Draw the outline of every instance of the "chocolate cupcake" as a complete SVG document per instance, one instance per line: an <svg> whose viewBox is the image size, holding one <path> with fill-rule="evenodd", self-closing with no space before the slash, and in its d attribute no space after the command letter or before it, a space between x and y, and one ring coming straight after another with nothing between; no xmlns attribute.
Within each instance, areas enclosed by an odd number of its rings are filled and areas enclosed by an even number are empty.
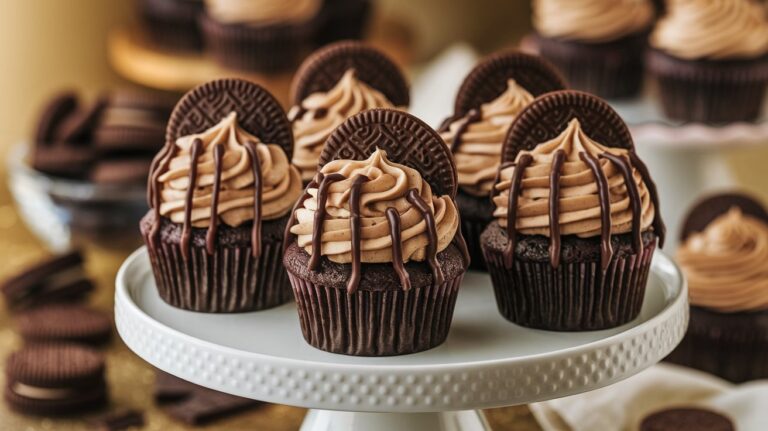
<svg viewBox="0 0 768 431"><path fill-rule="evenodd" d="M186 51L200 51L203 46L202 35L199 26L199 17L204 11L204 0L137 0L138 13L143 32L153 44L164 49Z"/></svg>
<svg viewBox="0 0 768 431"><path fill-rule="evenodd" d="M298 0L294 1L276 0L206 0L206 10L201 19L206 46L216 61L227 67L265 73L276 73L288 71L297 66L313 46L313 39L321 22L322 0Z"/></svg>
<svg viewBox="0 0 768 431"><path fill-rule="evenodd" d="M646 40L654 15L654 5L648 0L533 0L533 23L535 30L533 41L541 55L559 68L573 88L589 92L605 98L624 98L636 96L642 88Z"/></svg>
<svg viewBox="0 0 768 431"><path fill-rule="evenodd" d="M509 127L518 114L538 95L565 88L565 83L554 68L541 58L514 51L503 51L492 55L479 63L465 79L458 93L453 116L446 120L440 129L441 136L450 148L456 161L459 188L456 200L462 219L462 231L472 258L472 269L484 269L485 265L480 246L480 234L493 219L493 206L490 195L501 159L501 147Z"/></svg>
<svg viewBox="0 0 768 431"><path fill-rule="evenodd" d="M666 360L705 371L735 382L768 378L768 213L760 203L747 195L728 193L711 196L701 201L692 208L684 224L681 247L677 250L677 260L688 280L691 308L688 330L683 340Z"/></svg>
<svg viewBox="0 0 768 431"><path fill-rule="evenodd" d="M436 132L415 117L397 110L378 109L364 112L347 120L330 137L320 158L320 171L297 203L286 234L284 261L296 297L303 336L310 345L329 352L362 356L385 356L412 353L432 348L442 343L447 336L460 284L469 262L459 227L459 215L455 205L456 173L450 153Z"/></svg>
<svg viewBox="0 0 768 431"><path fill-rule="evenodd" d="M259 310L282 304L290 299L290 288L281 260L283 234L291 207L301 193L301 183L298 171L289 163L293 142L289 124L281 107L271 95L254 83L233 79L208 82L186 94L177 105L168 124L165 147L155 159L150 175L148 196L151 209L141 223L141 231L146 242L160 296L172 306L190 310L209 312L235 312Z"/></svg>
<svg viewBox="0 0 768 431"><path fill-rule="evenodd" d="M753 121L759 118L768 79L768 21L764 7L750 0L686 0L670 2L667 15L659 21L650 38L649 67L651 74L658 82L662 105L667 116L676 120L711 123L723 123L741 121Z"/></svg>
<svg viewBox="0 0 768 431"><path fill-rule="evenodd" d="M609 328L624 324L637 316L641 308L652 257L658 240L663 243L665 229L659 215L657 193L645 166L635 153L631 135L621 118L602 100L582 92L560 91L541 96L523 111L512 126L504 143L501 167L493 199L496 218L481 235L481 243L501 314L510 321L527 327L564 331L595 330Z"/></svg>
<svg viewBox="0 0 768 431"><path fill-rule="evenodd" d="M326 140L336 128L348 118L365 110L377 108L407 107L409 103L409 90L407 82L399 68L386 55L361 42L343 41L317 51L304 62L296 74L291 91L294 105L289 111L288 117L292 122L295 144L293 163L299 170L306 185L317 172L319 158Z"/></svg>

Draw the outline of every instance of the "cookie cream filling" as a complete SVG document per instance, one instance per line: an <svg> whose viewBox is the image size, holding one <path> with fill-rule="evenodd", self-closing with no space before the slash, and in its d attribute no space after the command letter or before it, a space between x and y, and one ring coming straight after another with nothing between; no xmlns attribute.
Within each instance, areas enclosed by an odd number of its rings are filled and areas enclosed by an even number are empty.
<svg viewBox="0 0 768 431"><path fill-rule="evenodd" d="M11 385L10 390L17 395L27 398L39 400L57 400L66 399L77 393L77 390L70 388L66 389L50 388L35 386L16 382Z"/></svg>

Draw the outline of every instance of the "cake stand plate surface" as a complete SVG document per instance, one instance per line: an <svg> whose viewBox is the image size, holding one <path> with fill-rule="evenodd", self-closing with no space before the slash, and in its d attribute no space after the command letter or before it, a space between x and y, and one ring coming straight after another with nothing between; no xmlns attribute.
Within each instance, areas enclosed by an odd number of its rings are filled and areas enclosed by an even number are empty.
<svg viewBox="0 0 768 431"><path fill-rule="evenodd" d="M641 315L629 324L610 330L568 333L527 329L508 322L498 313L488 275L471 272L466 275L459 296L450 333L445 343L427 352L393 357L368 358L331 354L312 348L303 339L293 302L267 311L237 314L208 314L185 311L166 305L157 292L145 247L131 254L120 270L116 281L115 318L119 335L136 354L162 370L205 387L262 401L311 408L301 430L484 430L488 427L478 409L507 406L551 399L596 389L629 377L662 359L680 342L688 323L687 289L683 277L669 258L658 252L655 256Z"/></svg>

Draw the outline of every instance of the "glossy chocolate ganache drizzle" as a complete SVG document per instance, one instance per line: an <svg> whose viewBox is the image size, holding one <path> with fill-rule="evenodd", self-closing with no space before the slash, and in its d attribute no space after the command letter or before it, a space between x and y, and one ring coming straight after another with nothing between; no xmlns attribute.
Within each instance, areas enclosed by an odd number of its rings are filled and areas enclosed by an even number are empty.
<svg viewBox="0 0 768 431"><path fill-rule="evenodd" d="M612 258L611 235L631 232L633 251L639 255L643 250L642 232L652 227L662 246L665 238L665 227L658 213L659 204L657 191L646 167L632 150L604 146L592 140L584 133L578 120L573 118L561 135L550 141L540 144L531 151L521 151L513 162L501 165L493 199L497 207L494 213L502 228L506 228L508 240L504 253L505 267L512 268L518 232L523 234L548 236L550 241L549 251L551 263L555 269L560 265L561 235L576 235L580 237L600 236L602 269L606 270Z"/></svg>
<svg viewBox="0 0 768 431"><path fill-rule="evenodd" d="M175 142L167 142L151 165L148 192L148 202L154 213L154 222L146 240L151 252L158 246L162 216L182 225L180 246L183 258L188 260L192 228L207 228L205 243L207 253L214 254L220 222L235 227L251 221L251 247L253 257L259 258L261 249L261 220L271 220L285 215L301 192L301 182L298 171L289 162L284 150L277 145L264 143L237 125L237 115L233 112L212 128L195 135L181 137Z"/></svg>
<svg viewBox="0 0 768 431"><path fill-rule="evenodd" d="M331 262L351 264L351 272L347 285L348 293L354 293L358 289L362 274L362 263L376 263L391 262L403 288L410 289L411 283L404 262L411 261L427 261L432 273L434 286L444 283L444 273L436 255L454 242L459 248L468 264L468 252L459 231L459 215L450 196L434 196L429 186L414 169L388 161L385 151L376 150L366 161L336 160L325 165L308 186L304 195L296 204L286 234L296 235L298 244L310 254L309 269L315 271L319 268L322 256L326 256Z"/></svg>

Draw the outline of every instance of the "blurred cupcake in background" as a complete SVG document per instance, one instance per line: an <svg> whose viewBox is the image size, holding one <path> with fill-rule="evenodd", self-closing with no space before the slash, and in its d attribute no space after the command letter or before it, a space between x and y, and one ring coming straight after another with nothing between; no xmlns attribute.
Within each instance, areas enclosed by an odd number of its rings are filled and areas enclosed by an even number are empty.
<svg viewBox="0 0 768 431"><path fill-rule="evenodd" d="M682 342L667 359L672 362L706 371L734 382L740 382L768 377L768 213L763 206L751 197L740 194L718 194L700 201L689 213L683 227L683 243L677 253L677 259L688 280L691 310L688 332Z"/></svg>
<svg viewBox="0 0 768 431"><path fill-rule="evenodd" d="M715 123L755 120L759 117L768 81L768 21L764 5L750 0L669 0L667 14L658 23L650 38L651 49L648 58L650 72L658 82L662 105L666 115L675 120Z"/></svg>
<svg viewBox="0 0 768 431"><path fill-rule="evenodd" d="M313 46L313 39L322 22L321 12L323 5L323 0L206 0L206 5L202 20L202 25L206 46L216 61L227 67L265 73L274 73L287 71L297 66Z"/></svg>
<svg viewBox="0 0 768 431"><path fill-rule="evenodd" d="M649 0L533 0L533 24L536 32L532 42L542 56L552 62L562 71L570 85L575 89L586 91L605 98L625 98L637 95L642 87L644 61L643 56L648 32L651 28L655 8Z"/></svg>

